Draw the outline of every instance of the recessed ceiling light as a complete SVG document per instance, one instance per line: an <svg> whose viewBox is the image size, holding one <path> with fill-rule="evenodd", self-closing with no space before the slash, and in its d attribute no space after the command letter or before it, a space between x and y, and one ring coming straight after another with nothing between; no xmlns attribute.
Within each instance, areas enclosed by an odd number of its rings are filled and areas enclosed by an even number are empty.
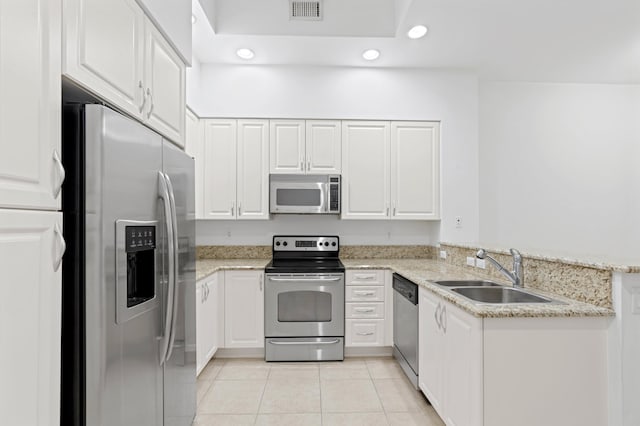
<svg viewBox="0 0 640 426"><path fill-rule="evenodd" d="M422 25L418 25L413 27L407 32L407 36L412 39L418 39L426 35L426 34L428 30L426 26Z"/></svg>
<svg viewBox="0 0 640 426"><path fill-rule="evenodd" d="M252 59L254 57L254 53L251 49L245 48L239 48L236 53L238 57L239 57L246 60Z"/></svg>
<svg viewBox="0 0 640 426"><path fill-rule="evenodd" d="M377 50L373 49L369 49L369 50L364 51L362 55L365 60L369 60L370 61L375 60L380 56L380 52Z"/></svg>
<svg viewBox="0 0 640 426"><path fill-rule="evenodd" d="M197 17L196 16L192 14L191 19L192 24L195 24L197 20Z"/></svg>

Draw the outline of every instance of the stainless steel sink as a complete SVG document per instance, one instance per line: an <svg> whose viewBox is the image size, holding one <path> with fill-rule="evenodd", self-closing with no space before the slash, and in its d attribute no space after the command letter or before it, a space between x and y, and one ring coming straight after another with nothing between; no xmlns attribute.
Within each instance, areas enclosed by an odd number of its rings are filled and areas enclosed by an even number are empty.
<svg viewBox="0 0 640 426"><path fill-rule="evenodd" d="M454 287L498 287L502 285L494 282L483 280L446 280L444 281L435 281L434 283L441 286L449 288Z"/></svg>
<svg viewBox="0 0 640 426"><path fill-rule="evenodd" d="M509 287L469 287L465 288L451 288L451 291L461 295L476 302L490 304L503 304L526 303L552 303L557 304L562 302L557 301L540 296L532 294L522 290Z"/></svg>

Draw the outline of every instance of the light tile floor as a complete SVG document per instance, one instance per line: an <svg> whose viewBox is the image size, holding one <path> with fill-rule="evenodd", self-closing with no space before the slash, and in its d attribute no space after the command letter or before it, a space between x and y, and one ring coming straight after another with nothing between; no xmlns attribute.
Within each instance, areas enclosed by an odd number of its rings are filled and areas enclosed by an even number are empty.
<svg viewBox="0 0 640 426"><path fill-rule="evenodd" d="M413 388L395 361L390 358L348 358L342 362L304 363L269 363L254 359L213 359L198 377L198 407L194 426L230 425L293 425L297 426L344 425L354 426L401 425L439 426L444 424L420 392Z"/></svg>

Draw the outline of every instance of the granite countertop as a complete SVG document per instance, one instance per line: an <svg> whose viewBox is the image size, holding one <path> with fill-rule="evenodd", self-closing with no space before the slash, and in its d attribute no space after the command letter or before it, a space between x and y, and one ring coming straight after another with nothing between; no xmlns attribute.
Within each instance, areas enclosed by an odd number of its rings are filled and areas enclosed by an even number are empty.
<svg viewBox="0 0 640 426"><path fill-rule="evenodd" d="M497 318L510 317L603 317L616 315L613 310L565 298L552 293L528 289L535 293L564 302L564 304L527 304L505 305L481 305L475 304L465 298L432 283L439 280L474 279L485 279L460 268L431 259L341 259L347 269L389 269L400 274L419 285L477 317ZM198 280L217 271L224 270L236 270L240 269L259 270L263 269L270 259L203 259L197 261L197 267L196 279ZM497 282L507 285L505 281L495 280Z"/></svg>
<svg viewBox="0 0 640 426"><path fill-rule="evenodd" d="M222 270L264 270L266 265L270 262L271 259L198 259L196 262L196 281L197 281L209 275Z"/></svg>
<svg viewBox="0 0 640 426"><path fill-rule="evenodd" d="M502 317L570 317L593 316L611 316L615 315L613 310L573 300L548 292L531 289L527 289L528 291L560 301L565 304L523 304L501 305L478 305L463 297L432 283L433 281L444 280L487 279L457 267L433 260L427 259L347 259L342 261L348 269L390 269L432 292L477 317L497 318ZM507 282L499 280L493 281L510 286Z"/></svg>

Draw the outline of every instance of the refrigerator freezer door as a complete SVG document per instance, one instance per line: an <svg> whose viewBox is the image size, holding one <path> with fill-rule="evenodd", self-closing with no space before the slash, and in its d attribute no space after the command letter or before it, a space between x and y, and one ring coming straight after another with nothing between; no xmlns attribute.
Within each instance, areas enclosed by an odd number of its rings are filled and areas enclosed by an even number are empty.
<svg viewBox="0 0 640 426"><path fill-rule="evenodd" d="M163 145L163 161L164 171L173 189L177 236L177 274L174 311L173 313L171 347L168 353L169 357L164 364L164 426L184 426L191 425L195 415L196 405L196 357L195 324L195 195L194 160L166 140ZM166 299L161 303L166 311Z"/></svg>
<svg viewBox="0 0 640 426"><path fill-rule="evenodd" d="M147 309L137 311L135 315L117 322L116 275L116 241L122 241L116 234L118 221L139 221L143 223L154 223L158 222L157 173L162 168L162 138L145 127L108 108L98 105L85 105L86 189L85 227L86 261L85 287L86 407L86 424L102 426L119 425L156 426L162 424L162 393L163 377L159 359L158 338L161 334L160 319L160 279L161 263L158 249L151 261L153 302L145 302Z"/></svg>

